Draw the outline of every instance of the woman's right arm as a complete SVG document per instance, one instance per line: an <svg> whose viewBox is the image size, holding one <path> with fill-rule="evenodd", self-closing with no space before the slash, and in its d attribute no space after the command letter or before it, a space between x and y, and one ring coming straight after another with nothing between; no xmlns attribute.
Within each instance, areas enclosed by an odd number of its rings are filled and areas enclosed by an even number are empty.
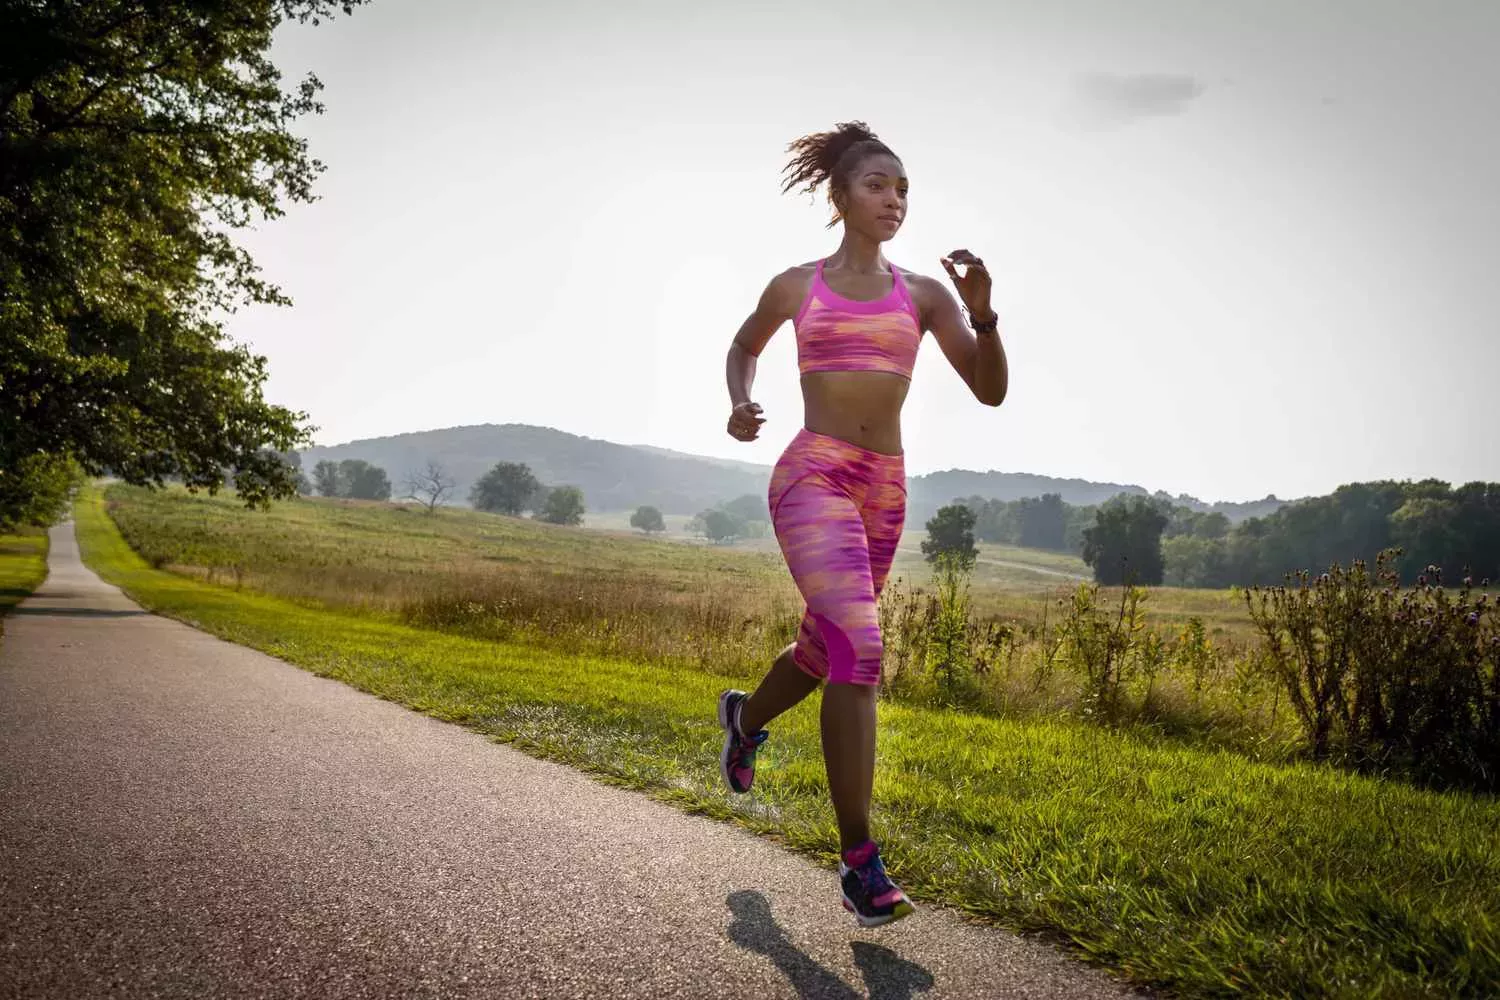
<svg viewBox="0 0 1500 1000"><path fill-rule="evenodd" d="M731 436L743 441L754 440L764 419L758 415L763 411L759 405L750 400L758 356L781 325L794 317L800 300L795 268L772 279L765 289L754 311L747 317L734 337L726 359L726 379L732 406L728 429Z"/></svg>

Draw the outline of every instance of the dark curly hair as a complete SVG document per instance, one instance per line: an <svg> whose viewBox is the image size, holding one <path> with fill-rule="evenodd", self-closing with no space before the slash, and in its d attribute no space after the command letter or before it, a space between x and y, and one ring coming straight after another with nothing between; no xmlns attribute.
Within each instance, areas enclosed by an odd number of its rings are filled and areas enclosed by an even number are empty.
<svg viewBox="0 0 1500 1000"><path fill-rule="evenodd" d="M788 145L787 151L794 154L782 172L787 176L782 187L783 194L798 188L812 194L823 183L828 183L828 201L835 206L835 214L828 224L831 229L841 217L834 199L835 191L848 188L853 172L863 158L872 154L896 155L864 122L854 121L837 124L833 131L817 133L798 138Z"/></svg>

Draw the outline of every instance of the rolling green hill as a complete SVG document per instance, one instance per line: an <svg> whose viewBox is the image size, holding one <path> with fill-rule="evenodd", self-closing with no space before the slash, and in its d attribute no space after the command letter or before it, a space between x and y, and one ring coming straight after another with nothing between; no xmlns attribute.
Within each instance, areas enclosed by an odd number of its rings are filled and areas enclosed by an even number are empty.
<svg viewBox="0 0 1500 1000"><path fill-rule="evenodd" d="M691 455L651 446L625 445L529 424L467 426L418 432L307 449L300 454L305 472L320 460L362 459L386 469L398 496L405 476L435 459L458 481L455 503L465 503L470 486L498 461L523 462L547 485L573 485L582 489L590 512L627 511L648 503L668 514L690 515L745 494L765 495L771 471L769 466L713 457ZM920 523L954 498L976 496L1004 501L1058 492L1067 503L1078 505L1099 503L1118 493L1148 494L1141 486L992 471L951 470L909 478L909 522ZM1283 503L1275 498L1244 504L1207 504L1185 496L1174 501L1201 510L1222 510L1233 520L1268 513Z"/></svg>

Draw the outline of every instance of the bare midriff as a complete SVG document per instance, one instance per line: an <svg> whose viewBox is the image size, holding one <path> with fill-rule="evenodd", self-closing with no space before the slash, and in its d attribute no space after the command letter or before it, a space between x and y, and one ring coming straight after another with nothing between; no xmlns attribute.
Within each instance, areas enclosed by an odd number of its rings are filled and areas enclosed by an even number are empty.
<svg viewBox="0 0 1500 1000"><path fill-rule="evenodd" d="M809 372L801 376L805 416L804 425L809 431L841 439L871 451L893 455L901 454L903 450L900 428L900 414L909 389L909 379L893 373L862 371Z"/></svg>

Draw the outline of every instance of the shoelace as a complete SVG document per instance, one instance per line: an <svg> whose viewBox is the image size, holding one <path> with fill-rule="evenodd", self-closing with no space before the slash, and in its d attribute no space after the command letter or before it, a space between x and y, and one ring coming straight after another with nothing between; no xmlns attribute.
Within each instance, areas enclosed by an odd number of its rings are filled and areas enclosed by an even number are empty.
<svg viewBox="0 0 1500 1000"><path fill-rule="evenodd" d="M856 873L857 877L870 899L875 899L895 889L894 883L889 878L884 868L881 856L877 853L864 864L853 869Z"/></svg>
<svg viewBox="0 0 1500 1000"><path fill-rule="evenodd" d="M737 763L744 764L754 757L759 747L768 739L769 731L763 729L751 736L738 738L736 751Z"/></svg>

